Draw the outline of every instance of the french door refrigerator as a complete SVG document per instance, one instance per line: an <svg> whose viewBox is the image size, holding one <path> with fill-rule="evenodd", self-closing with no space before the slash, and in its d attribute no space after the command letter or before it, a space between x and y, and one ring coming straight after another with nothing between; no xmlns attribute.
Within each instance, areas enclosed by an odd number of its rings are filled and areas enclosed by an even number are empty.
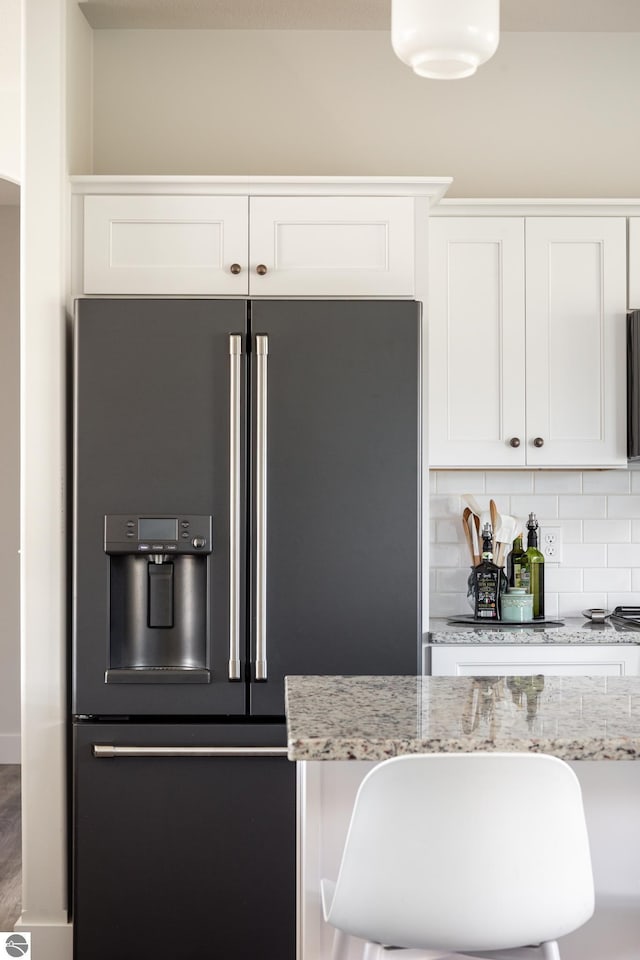
<svg viewBox="0 0 640 960"><path fill-rule="evenodd" d="M198 958L216 954L228 960L293 960L295 953L295 765L287 761L283 690L285 674L414 674L420 647L420 305L409 301L256 301L185 299L81 299L76 304L74 378L74 514L72 671L73 797L72 893L75 960Z"/></svg>

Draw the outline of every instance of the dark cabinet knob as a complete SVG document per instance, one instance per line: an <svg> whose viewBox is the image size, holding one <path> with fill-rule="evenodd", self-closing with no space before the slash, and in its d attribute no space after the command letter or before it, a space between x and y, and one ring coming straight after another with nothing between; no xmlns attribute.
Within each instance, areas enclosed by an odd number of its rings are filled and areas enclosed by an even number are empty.
<svg viewBox="0 0 640 960"><path fill-rule="evenodd" d="M519 447L521 442L519 437L514 437L509 441L511 447L515 448Z"/></svg>
<svg viewBox="0 0 640 960"><path fill-rule="evenodd" d="M540 437L536 437L533 442L533 445L538 448L542 447L544 444L544 439Z"/></svg>
<svg viewBox="0 0 640 960"><path fill-rule="evenodd" d="M267 266L263 264L258 264L256 267L256 273L261 276L264 276L267 272Z"/></svg>
<svg viewBox="0 0 640 960"><path fill-rule="evenodd" d="M231 274L235 275L240 274L242 269L241 265L237 263L233 263L230 267L230 270Z"/></svg>

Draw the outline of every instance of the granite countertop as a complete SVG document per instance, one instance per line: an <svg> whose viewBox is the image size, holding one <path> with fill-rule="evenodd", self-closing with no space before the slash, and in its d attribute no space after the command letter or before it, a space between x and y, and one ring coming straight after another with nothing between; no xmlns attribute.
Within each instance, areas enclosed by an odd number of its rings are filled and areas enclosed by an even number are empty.
<svg viewBox="0 0 640 960"><path fill-rule="evenodd" d="M594 623L582 618L564 619L563 625L555 626L544 626L533 623L484 626L451 623L444 619L433 619L430 623L430 632L427 637L427 642L434 644L524 644L640 644L640 630L626 624L608 619L603 623Z"/></svg>
<svg viewBox="0 0 640 960"><path fill-rule="evenodd" d="M526 751L552 754L565 760L640 760L640 677L423 677L403 676L369 677L290 676L286 678L286 705L289 760L383 760L402 753L488 751Z"/></svg>

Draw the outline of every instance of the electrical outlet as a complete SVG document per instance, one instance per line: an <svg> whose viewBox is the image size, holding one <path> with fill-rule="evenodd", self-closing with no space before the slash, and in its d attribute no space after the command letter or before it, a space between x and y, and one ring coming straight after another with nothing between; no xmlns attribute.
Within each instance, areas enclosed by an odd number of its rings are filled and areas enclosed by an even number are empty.
<svg viewBox="0 0 640 960"><path fill-rule="evenodd" d="M540 544L539 548L543 555L546 562L553 563L562 563L562 527L549 527L541 528Z"/></svg>

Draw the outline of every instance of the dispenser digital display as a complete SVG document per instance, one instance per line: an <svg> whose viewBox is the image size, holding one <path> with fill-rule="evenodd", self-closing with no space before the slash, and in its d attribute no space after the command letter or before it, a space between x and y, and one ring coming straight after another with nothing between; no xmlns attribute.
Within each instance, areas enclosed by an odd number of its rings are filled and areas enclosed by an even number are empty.
<svg viewBox="0 0 640 960"><path fill-rule="evenodd" d="M140 540L156 540L161 541L170 540L174 541L178 539L178 520L175 518L138 518L138 536Z"/></svg>

